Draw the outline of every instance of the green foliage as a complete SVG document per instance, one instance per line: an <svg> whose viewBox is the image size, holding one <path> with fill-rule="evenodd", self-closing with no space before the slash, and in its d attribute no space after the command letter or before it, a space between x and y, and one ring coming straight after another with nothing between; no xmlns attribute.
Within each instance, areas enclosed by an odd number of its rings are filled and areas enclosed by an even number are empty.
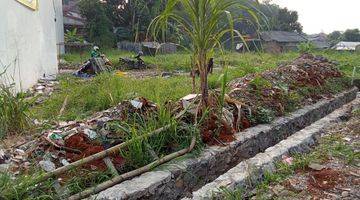
<svg viewBox="0 0 360 200"><path fill-rule="evenodd" d="M343 36L341 32L339 31L332 31L334 32L330 33L327 37L329 41L332 46L335 45L342 40L343 40Z"/></svg>
<svg viewBox="0 0 360 200"><path fill-rule="evenodd" d="M30 103L25 100L25 94L21 93L16 94L13 90L12 86L5 86L0 84L0 114L1 112L0 119L0 138L8 135L17 134L21 134L25 132L31 125L29 114Z"/></svg>
<svg viewBox="0 0 360 200"><path fill-rule="evenodd" d="M83 18L84 16L87 22L86 25L88 31L87 36L90 41L98 45L106 47L113 47L115 43L114 38L112 23L107 16L104 4L99 1L89 0L81 0L78 5Z"/></svg>
<svg viewBox="0 0 360 200"><path fill-rule="evenodd" d="M109 19L111 20L116 28L115 31L118 41L126 40L136 42L140 42L145 40L146 38L147 29L152 19L159 14L163 5L165 1L161 0L155 0L151 1L143 0L130 0L127 2L123 0L109 0L103 5L105 5Z"/></svg>
<svg viewBox="0 0 360 200"><path fill-rule="evenodd" d="M51 189L52 187L53 181L51 180L46 181L40 184L35 183L36 178L40 173L36 173L32 175L20 175L14 180L11 175L7 173L0 173L0 199L22 200L24 199L28 200L33 199L37 200L44 199L53 199L57 196L55 192Z"/></svg>
<svg viewBox="0 0 360 200"><path fill-rule="evenodd" d="M360 42L360 30L358 29L348 29L343 33L339 31L334 31L328 35L328 40L330 41L331 45L334 45L341 41L358 42Z"/></svg>
<svg viewBox="0 0 360 200"><path fill-rule="evenodd" d="M299 21L298 20L298 15L297 11L293 11L289 10L286 8L281 8L277 5L276 4L264 3L266 4L262 4L260 8L262 12L263 12L267 19L265 25L264 23L263 28L264 30L285 31L296 32L301 33L303 28Z"/></svg>
<svg viewBox="0 0 360 200"><path fill-rule="evenodd" d="M264 89L271 88L272 86L272 85L269 81L258 75L254 78L254 79L249 82L249 83L253 88L255 90L260 91Z"/></svg>
<svg viewBox="0 0 360 200"><path fill-rule="evenodd" d="M343 34L344 41L356 42L360 42L360 30L358 29L350 29L346 30Z"/></svg>
<svg viewBox="0 0 360 200"><path fill-rule="evenodd" d="M155 38L169 28L169 22L174 22L174 25L181 27L181 35L189 39L191 46L190 52L192 53L196 69L198 69L200 73L200 88L203 106L207 106L208 102L208 90L207 67L208 61L216 48L222 48L220 42L223 36L228 33L234 38L235 31L240 37L242 37L239 32L234 30L234 21L238 20L229 12L230 8L235 7L248 13L256 21L257 17L255 12L246 6L243 1L229 0L218 1L216 0L168 0L163 12L151 22L149 29ZM223 19L228 19L228 23L223 23Z"/></svg>
<svg viewBox="0 0 360 200"><path fill-rule="evenodd" d="M80 43L84 42L84 40L83 36L79 35L78 36L77 29L75 28L72 30L67 30L67 32L65 34L65 42L69 42Z"/></svg>
<svg viewBox="0 0 360 200"><path fill-rule="evenodd" d="M242 189L241 188L235 189L237 190L232 191L226 188L220 188L220 190L221 190L223 194L222 196L224 200L242 200L243 198L243 193L244 193Z"/></svg>
<svg viewBox="0 0 360 200"><path fill-rule="evenodd" d="M186 77L176 77L169 79L165 79L160 77L144 79L136 79L124 77L119 77L109 73L103 73L92 79L87 81L69 76L65 76L61 78L61 91L53 95L43 104L33 108L33 112L40 118L49 118L56 117L54 110L60 110L65 97L68 96L68 105L64 113L63 118L65 120L81 119L96 111L100 111L116 105L123 100L131 98L135 96L143 96L157 103L162 104L169 100L177 100L182 97L191 92L191 80Z"/></svg>
<svg viewBox="0 0 360 200"><path fill-rule="evenodd" d="M257 110L257 111L254 117L255 117L255 119L256 123L263 124L270 123L275 117L275 112L270 109L262 107L259 107Z"/></svg>
<svg viewBox="0 0 360 200"><path fill-rule="evenodd" d="M305 43L301 43L298 45L298 49L300 53L309 53L314 52L315 48L316 48L314 44L311 42L303 42Z"/></svg>
<svg viewBox="0 0 360 200"><path fill-rule="evenodd" d="M66 120L81 119L93 113L110 107L125 99L137 96L143 96L157 103L162 104L168 100L175 101L191 92L191 79L187 76L182 76L172 77L168 79L160 78L156 78L136 79L124 77L118 77L112 74L102 74L92 79L86 81L69 76L64 76L60 77L60 91L51 96L51 98L40 105L35 106L32 110L36 117L44 119L56 117L56 111L60 110L65 97L69 94L69 103L62 119ZM215 66L220 65L225 59L229 65L227 77L229 81L243 76L250 73L257 73L274 68L279 65L287 62L296 58L299 54L295 52L289 52L284 54L250 53L238 54L240 53L227 53L222 56L215 55ZM165 71L178 70L190 71L190 64L189 54L183 53L164 55L153 57L144 57L145 61L152 64L154 68ZM327 57L331 60L337 60L339 64L339 69L348 76L352 76L353 66L360 66L360 61L357 55L349 52L341 52L330 51L320 52L315 53ZM209 88L217 88L222 87L218 77L225 71L216 69L213 74L209 76ZM121 56L130 56L131 53L115 50L107 50L106 53L111 61L115 61ZM295 108L298 101L297 94L287 94L295 96L286 97L291 104L290 108L285 108L286 111L290 111ZM81 62L80 54L68 54L64 57L74 63ZM335 90L340 84L334 84L334 87L328 87ZM307 94L299 92L299 95L303 96ZM109 94L113 97L112 101ZM339 83L343 82L338 79ZM357 77L360 77L358 72Z"/></svg>

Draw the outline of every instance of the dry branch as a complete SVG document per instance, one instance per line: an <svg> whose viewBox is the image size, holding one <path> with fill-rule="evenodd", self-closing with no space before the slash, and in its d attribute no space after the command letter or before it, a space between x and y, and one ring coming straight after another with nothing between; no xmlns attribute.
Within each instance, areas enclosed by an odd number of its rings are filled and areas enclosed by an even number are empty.
<svg viewBox="0 0 360 200"><path fill-rule="evenodd" d="M59 112L59 116L62 116L63 112L64 112L68 102L68 94L65 98L65 99L61 108Z"/></svg>
<svg viewBox="0 0 360 200"><path fill-rule="evenodd" d="M194 136L189 147L168 155L145 166L118 176L112 179L98 185L94 187L84 190L84 191L69 197L69 200L77 200L85 198L93 194L99 193L100 192L121 182L149 171L155 167L167 162L192 151L196 143L196 137Z"/></svg>

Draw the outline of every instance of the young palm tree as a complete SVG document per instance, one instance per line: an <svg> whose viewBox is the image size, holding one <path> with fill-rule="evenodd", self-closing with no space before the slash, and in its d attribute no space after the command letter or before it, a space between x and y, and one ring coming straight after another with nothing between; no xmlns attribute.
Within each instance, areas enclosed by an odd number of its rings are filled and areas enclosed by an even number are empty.
<svg viewBox="0 0 360 200"><path fill-rule="evenodd" d="M150 29L155 37L160 33L164 33L170 24L177 26L183 36L187 37L191 42L191 51L193 55L194 63L200 73L200 85L203 106L208 106L208 82L207 78L208 72L207 66L210 55L215 48L221 48L221 38L227 33L233 37L235 32L241 39L242 37L238 31L234 30L233 27L234 22L242 18L242 16L233 17L229 11L231 9L239 9L243 11L253 18L257 23L257 18L255 12L249 8L248 3L253 1L245 0L168 0L164 10L161 14L154 19L150 25Z"/></svg>

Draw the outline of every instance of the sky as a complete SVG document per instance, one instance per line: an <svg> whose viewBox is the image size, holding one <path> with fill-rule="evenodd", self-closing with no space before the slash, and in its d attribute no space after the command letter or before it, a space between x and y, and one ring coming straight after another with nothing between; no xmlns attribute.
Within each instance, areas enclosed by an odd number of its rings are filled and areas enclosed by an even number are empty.
<svg viewBox="0 0 360 200"><path fill-rule="evenodd" d="M329 33L335 30L344 31L349 28L360 28L360 0L273 0L272 2L289 9L298 11L300 23L303 25L303 31L308 34L321 33L319 32Z"/></svg>

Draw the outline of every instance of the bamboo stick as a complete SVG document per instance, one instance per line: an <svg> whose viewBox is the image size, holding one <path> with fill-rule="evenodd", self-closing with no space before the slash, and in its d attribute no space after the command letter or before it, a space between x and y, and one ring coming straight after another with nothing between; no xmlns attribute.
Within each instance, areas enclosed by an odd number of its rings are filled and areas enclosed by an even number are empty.
<svg viewBox="0 0 360 200"><path fill-rule="evenodd" d="M69 200L77 200L85 198L93 194L94 194L98 193L123 181L139 175L149 171L155 167L167 162L192 151L196 143L196 137L194 136L189 147L173 153L166 156L149 164L145 166L118 176L112 179L91 188L89 188L81 192L70 197L69 196Z"/></svg>
<svg viewBox="0 0 360 200"><path fill-rule="evenodd" d="M63 112L64 112L68 102L68 94L65 98L65 99L61 108L59 112L59 117L62 116Z"/></svg>
<svg viewBox="0 0 360 200"><path fill-rule="evenodd" d="M117 170L116 168L109 157L104 158L103 160L112 174L113 176L117 176L119 175Z"/></svg>
<svg viewBox="0 0 360 200"><path fill-rule="evenodd" d="M40 176L36 181L36 183L41 182L47 179L65 172L76 167L81 166L92 161L104 158L118 152L120 149L125 147L132 143L135 140L141 139L155 135L156 135L167 129L171 128L171 125L167 125L154 131L140 136L127 141L118 145L112 147L106 150L87 157L80 160L74 162L70 164L59 168L51 172L49 172Z"/></svg>

